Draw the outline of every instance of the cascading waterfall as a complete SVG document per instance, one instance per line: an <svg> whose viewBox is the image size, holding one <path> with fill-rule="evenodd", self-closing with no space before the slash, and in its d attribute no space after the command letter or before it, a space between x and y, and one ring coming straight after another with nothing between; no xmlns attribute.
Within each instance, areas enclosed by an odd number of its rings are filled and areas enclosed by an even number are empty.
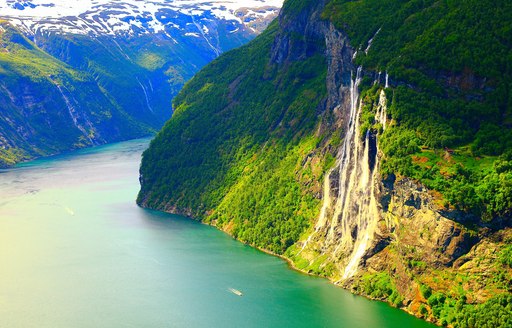
<svg viewBox="0 0 512 328"><path fill-rule="evenodd" d="M152 94L154 91L154 89L152 84L151 79L148 78L148 83L150 87Z"/></svg>
<svg viewBox="0 0 512 328"><path fill-rule="evenodd" d="M79 119L80 119L79 115L77 112L75 107L68 97L64 92L60 84L59 84L55 82L54 83L59 91L65 103L68 110L69 114L72 119L74 125L93 146L95 143L93 139L90 136L87 130L79 123ZM85 122L88 126L90 130L93 130L92 124L86 119L85 118Z"/></svg>
<svg viewBox="0 0 512 328"><path fill-rule="evenodd" d="M382 72L379 71L376 79L374 82L374 86L376 84L379 84L381 79Z"/></svg>
<svg viewBox="0 0 512 328"><path fill-rule="evenodd" d="M131 59L126 53L120 45L116 40L115 38L112 38L112 40L116 46L117 46L120 51L120 52L127 60L132 61Z"/></svg>
<svg viewBox="0 0 512 328"><path fill-rule="evenodd" d="M213 51L214 52L216 57L221 56L219 55L223 52L222 51L219 47L216 47L211 43L200 24L196 22L193 15L191 16L192 20L192 23L195 25L199 32L202 36L209 46Z"/></svg>
<svg viewBox="0 0 512 328"><path fill-rule="evenodd" d="M351 82L350 93L350 113L344 139L338 154L336 166L326 175L323 191L323 203L319 218L315 226L315 230L304 244L300 252L312 247L316 253L327 254L336 262L341 263L342 280L352 277L356 272L362 258L370 246L377 228L377 224L380 218L377 197L379 157L377 155L377 145L376 136L368 130L363 140L360 128L360 119L362 104L359 95L359 87L362 76L362 69L360 66ZM382 90L375 118L384 128L386 124L386 99L385 94Z"/></svg>
<svg viewBox="0 0 512 328"><path fill-rule="evenodd" d="M150 105L149 97L147 91L145 87L140 81L137 76L137 78L136 79L141 87L144 93L148 109L153 113L154 112L151 106Z"/></svg>
<svg viewBox="0 0 512 328"><path fill-rule="evenodd" d="M381 30L381 28L379 28L374 35L368 42L367 47L365 50L365 54L368 54L368 52L370 49L372 45L373 41L377 35L378 35Z"/></svg>

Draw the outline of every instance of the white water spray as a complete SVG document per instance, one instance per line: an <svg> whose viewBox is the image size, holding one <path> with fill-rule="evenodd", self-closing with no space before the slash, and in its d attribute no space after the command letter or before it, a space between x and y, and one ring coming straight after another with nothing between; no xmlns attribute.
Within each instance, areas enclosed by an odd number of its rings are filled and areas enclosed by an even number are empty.
<svg viewBox="0 0 512 328"><path fill-rule="evenodd" d="M333 261L343 264L342 275L343 280L350 278L355 274L365 253L371 245L380 217L377 197L379 158L377 154L377 147L376 136L367 130L363 140L360 125L360 118L362 106L359 95L359 87L362 77L362 68L360 67L351 82L350 93L350 113L344 139L338 154L336 166L326 176L323 190L324 200L320 215L313 233L303 245L301 252L305 250L310 245L322 254L328 254ZM386 123L386 101L385 94L382 90L374 119L385 127ZM333 191L331 185L335 180L338 186L336 195L332 195Z"/></svg>
<svg viewBox="0 0 512 328"><path fill-rule="evenodd" d="M136 79L141 87L144 93L148 109L153 113L155 113L154 112L150 104L149 97L147 91L145 87L140 81L137 76L137 78Z"/></svg>
<svg viewBox="0 0 512 328"><path fill-rule="evenodd" d="M365 50L365 54L368 54L368 52L370 49L375 38L379 33L381 30L381 28L379 28L374 35L368 42L367 47Z"/></svg>
<svg viewBox="0 0 512 328"><path fill-rule="evenodd" d="M375 121L380 122L384 131L386 129L387 119L387 101L386 96L384 90L381 90L379 98L379 103L377 108L375 117Z"/></svg>

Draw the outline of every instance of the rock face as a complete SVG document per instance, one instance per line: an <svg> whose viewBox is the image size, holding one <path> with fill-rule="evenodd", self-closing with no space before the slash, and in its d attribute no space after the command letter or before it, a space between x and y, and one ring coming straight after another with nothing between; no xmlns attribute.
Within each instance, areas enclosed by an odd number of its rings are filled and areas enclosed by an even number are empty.
<svg viewBox="0 0 512 328"><path fill-rule="evenodd" d="M386 214L390 233L394 233L398 242L408 245L417 249L416 257L428 263L433 267L448 267L453 266L454 262L462 256L468 253L473 246L479 241L479 237L472 234L461 225L441 215L434 202L433 196L423 187L406 178L394 183L391 190L387 190L391 195L391 202ZM408 233L400 233L401 230L410 232Z"/></svg>
<svg viewBox="0 0 512 328"><path fill-rule="evenodd" d="M350 87L352 76L355 70L352 60L355 51L350 47L348 38L334 27L333 23L320 19L326 0L315 2L310 2L298 13L285 10L279 17L280 33L276 36L271 53L271 63L283 64L306 59L313 54L324 53L327 59L327 83L328 96L324 108L328 112L334 111L337 115L336 120L337 128L341 128L341 123L348 115L349 111L341 112L340 108L350 108ZM304 36L297 39L297 35Z"/></svg>
<svg viewBox="0 0 512 328"><path fill-rule="evenodd" d="M364 280L374 274L384 272L391 277L398 292L403 298L394 304L414 314L436 321L431 312L421 312L421 306L429 308L428 295L423 295L420 287L427 286L435 292L445 293L454 297L463 290L469 304L476 304L484 302L491 297L507 291L506 284L496 283L495 277L501 275L510 275L510 270L501 266L498 260L500 250L510 238L512 230L486 231L472 230L442 215L443 211L436 205L435 195L413 181L402 177L391 183L382 183L381 202L382 217L378 224L379 228L373 237L373 245L366 250L357 273L351 279L339 281L342 286L371 297L391 301L388 296L374 296L364 285Z"/></svg>

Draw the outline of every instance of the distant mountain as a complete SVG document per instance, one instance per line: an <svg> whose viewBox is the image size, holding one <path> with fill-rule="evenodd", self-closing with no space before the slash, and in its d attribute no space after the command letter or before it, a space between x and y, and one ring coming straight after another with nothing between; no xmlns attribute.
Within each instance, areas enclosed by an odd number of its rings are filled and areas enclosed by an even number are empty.
<svg viewBox="0 0 512 328"><path fill-rule="evenodd" d="M180 39L184 36L194 38L203 38L209 42L212 48L222 52L221 42L219 32L243 34L249 35L260 33L277 14L282 3L280 0L248 0L240 1L218 0L207 1L197 0L158 0L154 1L132 0L121 1L111 0L84 1L78 0L38 0L30 1L8 0L0 2L0 8L1 16L7 18L24 32L35 35L52 32L73 34L96 35L135 36L143 34L154 34L159 33L171 39ZM218 31L220 25L224 31Z"/></svg>
<svg viewBox="0 0 512 328"><path fill-rule="evenodd" d="M71 149L147 135L160 128L171 115L171 100L192 75L223 52L246 43L258 34L278 13L282 1L272 0L249 0L240 2L220 1L63 1L15 1L0 1L0 166L11 164L23 159L52 154Z"/></svg>

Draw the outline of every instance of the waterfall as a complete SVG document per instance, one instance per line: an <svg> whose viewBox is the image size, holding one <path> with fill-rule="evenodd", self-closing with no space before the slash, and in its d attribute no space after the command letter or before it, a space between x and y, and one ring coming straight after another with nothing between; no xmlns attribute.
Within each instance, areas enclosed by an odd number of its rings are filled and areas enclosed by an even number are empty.
<svg viewBox="0 0 512 328"><path fill-rule="evenodd" d="M335 167L326 175L323 190L323 203L319 217L314 227L314 231L304 243L299 253L309 250L313 251L314 257L325 254L329 256L330 260L340 264L339 268L342 275L342 280L348 279L356 273L362 258L371 245L380 219L377 196L379 177L378 169L380 165L378 153L376 135L367 130L363 139L360 123L362 104L359 93L359 87L362 77L362 68L358 67L355 78L351 79L350 94L350 111L344 139L339 151ZM380 97L375 116L375 120L385 127L386 123L386 100L385 93L381 91Z"/></svg>
<svg viewBox="0 0 512 328"><path fill-rule="evenodd" d="M148 83L150 87L152 93L154 93L154 89L150 78L148 78Z"/></svg>
<svg viewBox="0 0 512 328"><path fill-rule="evenodd" d="M389 76L387 72L386 71L385 82L385 87L386 89L389 88Z"/></svg>
<svg viewBox="0 0 512 328"><path fill-rule="evenodd" d="M379 71L376 79L374 82L374 86L376 84L380 84L382 72Z"/></svg>
<svg viewBox="0 0 512 328"><path fill-rule="evenodd" d="M118 42L117 42L115 38L112 38L112 40L116 46L117 46L120 51L120 52L127 60L132 61L132 60L126 53L122 48Z"/></svg>
<svg viewBox="0 0 512 328"><path fill-rule="evenodd" d="M365 54L368 54L368 52L370 49L375 38L379 33L381 30L381 28L379 28L374 35L368 42L367 47L365 50Z"/></svg>
<svg viewBox="0 0 512 328"><path fill-rule="evenodd" d="M140 81L137 76L137 78L136 78L144 93L148 109L153 113L155 113L150 105L149 99L147 91L145 87Z"/></svg>
<svg viewBox="0 0 512 328"><path fill-rule="evenodd" d="M208 45L213 51L214 52L216 57L221 56L219 55L223 52L222 51L219 47L215 47L210 41L204 31L202 27L195 21L194 16L195 15L191 15L192 21Z"/></svg>
<svg viewBox="0 0 512 328"><path fill-rule="evenodd" d="M379 101L375 117L375 121L380 122L384 131L386 129L387 119L387 103L386 96L384 90L381 90L379 98Z"/></svg>
<svg viewBox="0 0 512 328"><path fill-rule="evenodd" d="M60 84L57 83L52 80L56 86L60 93L65 103L68 110L69 114L72 119L74 125L84 136L90 143L92 145L96 144L95 143L91 137L90 137L88 132L79 122L80 117L75 107L71 101L66 95L63 90ZM90 130L93 130L92 124L90 122L87 118L84 118L85 122L88 126Z"/></svg>

